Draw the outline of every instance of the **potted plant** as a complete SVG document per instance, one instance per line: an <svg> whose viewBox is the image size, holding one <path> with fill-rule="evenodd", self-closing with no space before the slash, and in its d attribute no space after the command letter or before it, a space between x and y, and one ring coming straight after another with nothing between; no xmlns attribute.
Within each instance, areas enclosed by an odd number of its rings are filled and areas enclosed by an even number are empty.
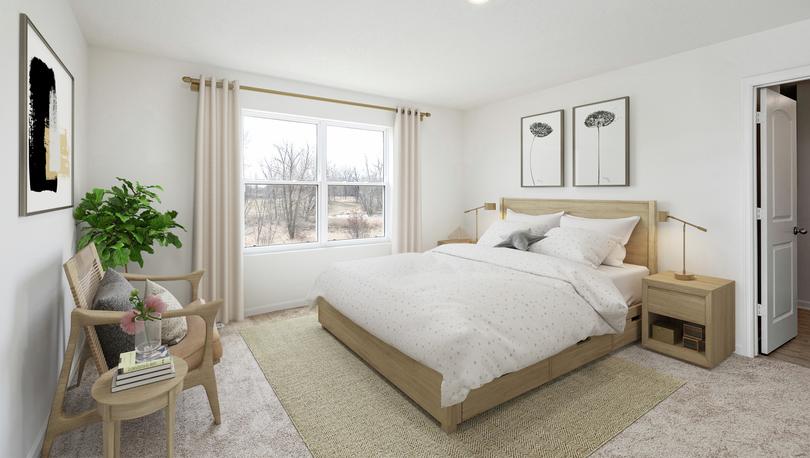
<svg viewBox="0 0 810 458"><path fill-rule="evenodd" d="M178 228L185 231L184 227L175 221L178 212L172 210L161 212L154 208L154 203L161 203L156 190L163 191L162 187L155 185L146 186L117 176L120 185L106 189L96 188L86 194L74 211L74 217L81 226L81 236L78 242L78 250L94 242L104 269L124 266L125 272L129 262L135 262L143 268L143 252L154 254L153 244L157 243L162 246L172 245L179 249L183 244L172 230Z"/></svg>

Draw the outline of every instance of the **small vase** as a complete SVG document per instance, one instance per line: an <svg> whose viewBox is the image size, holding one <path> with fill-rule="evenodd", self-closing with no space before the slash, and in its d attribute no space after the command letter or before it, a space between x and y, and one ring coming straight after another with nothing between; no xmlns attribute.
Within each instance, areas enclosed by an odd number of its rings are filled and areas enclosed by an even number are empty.
<svg viewBox="0 0 810 458"><path fill-rule="evenodd" d="M139 327L134 337L136 356L136 360L141 361L149 359L161 345L161 327L162 321L158 315L157 319L143 321L138 318L135 319L144 325Z"/></svg>

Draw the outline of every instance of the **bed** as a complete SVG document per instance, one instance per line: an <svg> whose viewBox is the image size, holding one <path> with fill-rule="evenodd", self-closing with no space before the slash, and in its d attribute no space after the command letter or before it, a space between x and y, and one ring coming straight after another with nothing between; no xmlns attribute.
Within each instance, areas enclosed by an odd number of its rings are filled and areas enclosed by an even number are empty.
<svg viewBox="0 0 810 458"><path fill-rule="evenodd" d="M640 335L640 279L656 271L655 201L544 200L502 198L501 217L509 209L526 214L546 214L562 211L574 216L593 218L640 217L627 245L626 266L594 269L555 261L538 262L542 255L495 248L482 248L459 244L438 247L426 255L413 254L396 257L397 262L373 260L360 264L345 264L340 270L322 276L315 301L322 326L439 422L444 432L454 432L460 423L639 339ZM431 295L431 304L426 305L417 297L423 292ZM557 320L574 321L577 326L552 326ZM518 307L529 294L533 309ZM408 283L397 284L399 276L408 277ZM376 276L369 276L366 270L373 270ZM547 300L534 299L540 295Z"/></svg>

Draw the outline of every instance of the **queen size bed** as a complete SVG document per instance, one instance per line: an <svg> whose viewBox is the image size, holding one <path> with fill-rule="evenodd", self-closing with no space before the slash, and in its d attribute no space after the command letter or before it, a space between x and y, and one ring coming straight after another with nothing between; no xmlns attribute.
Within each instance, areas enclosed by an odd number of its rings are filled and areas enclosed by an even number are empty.
<svg viewBox="0 0 810 458"><path fill-rule="evenodd" d="M611 219L637 217L637 222L623 247L626 253L622 267L592 266L549 255L477 245L459 244L443 245L425 253L390 256L338 264L319 277L314 294L321 325L431 415L450 433L462 422L640 338L640 286L642 277L655 272L655 201L621 201L506 199L501 200L502 218L510 211L526 215L544 215L563 211L575 217Z"/></svg>

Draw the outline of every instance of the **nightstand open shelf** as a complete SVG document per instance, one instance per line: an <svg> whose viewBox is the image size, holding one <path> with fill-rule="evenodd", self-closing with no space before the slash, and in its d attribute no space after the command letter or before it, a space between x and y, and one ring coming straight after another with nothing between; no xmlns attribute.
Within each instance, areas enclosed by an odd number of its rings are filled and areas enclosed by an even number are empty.
<svg viewBox="0 0 810 458"><path fill-rule="evenodd" d="M720 363L734 351L734 282L729 280L699 276L696 280L690 281L677 280L672 272L664 272L647 277L643 281L642 332L642 344L645 348L701 366L711 368ZM705 335L704 350L700 351L684 347L682 339L673 344L651 338L653 324L660 321L666 321L680 327L685 323L703 327Z"/></svg>
<svg viewBox="0 0 810 458"><path fill-rule="evenodd" d="M661 321L665 321L671 323L681 326L685 323L697 324L675 318L667 315L648 312L649 329L647 330L649 337L645 346L650 349L665 354L703 366L710 366L705 350L699 351L684 347L682 336L673 344L657 340L652 337L652 325Z"/></svg>

